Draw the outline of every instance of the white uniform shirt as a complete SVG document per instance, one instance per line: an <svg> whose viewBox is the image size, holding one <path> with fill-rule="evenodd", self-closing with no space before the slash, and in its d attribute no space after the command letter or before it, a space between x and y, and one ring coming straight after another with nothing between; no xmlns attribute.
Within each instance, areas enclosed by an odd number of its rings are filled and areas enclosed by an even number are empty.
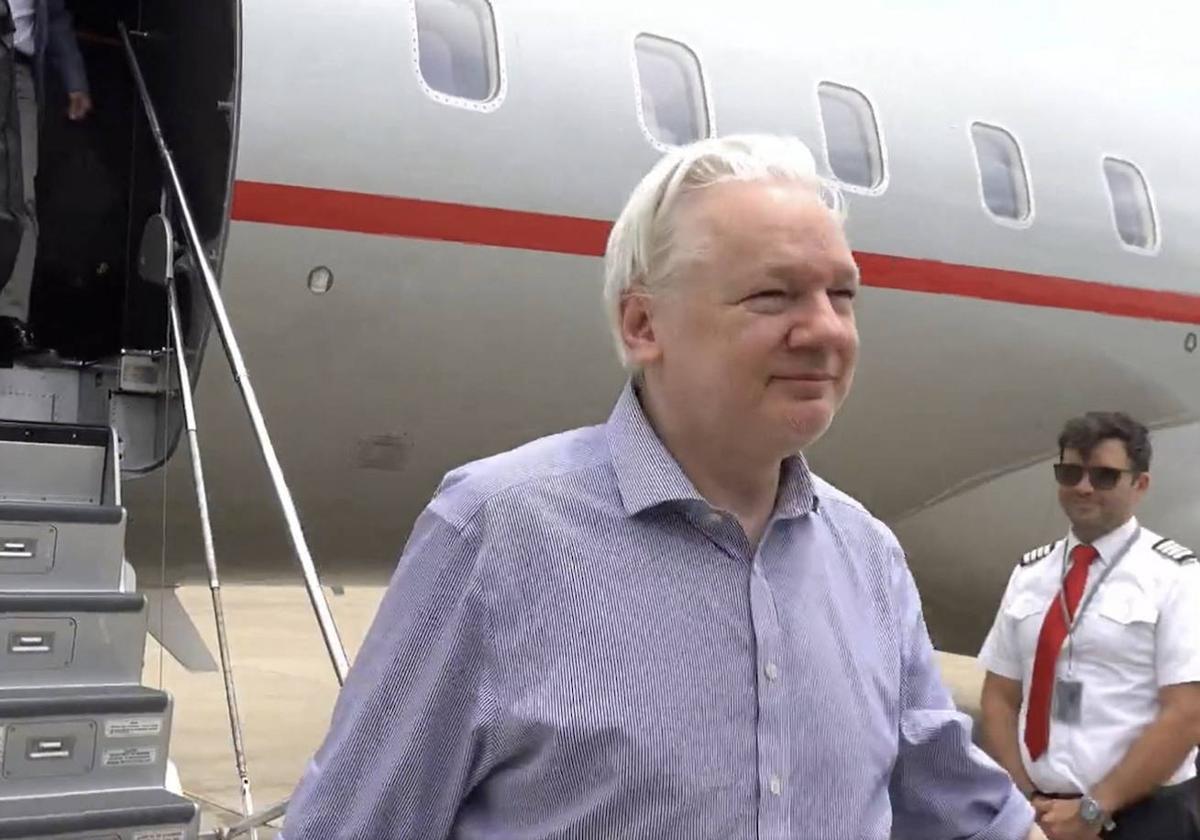
<svg viewBox="0 0 1200 840"><path fill-rule="evenodd" d="M1058 658L1056 678L1077 680L1083 684L1082 717L1076 726L1051 719L1048 750L1033 763L1024 744L1025 721L1037 642L1047 609L1059 594L1064 571L1064 554L1080 542L1074 536L1029 554L1013 572L993 626L981 650L979 661L989 672L1022 682L1023 697L1017 732L1024 766L1037 789L1049 793L1089 793L1119 762L1159 710L1157 691L1163 686L1200 681L1200 565L1190 551L1143 528L1140 537L1099 588ZM1139 526L1135 518L1093 543L1100 556L1090 567L1084 598ZM1195 748L1166 783L1175 784L1195 776Z"/></svg>
<svg viewBox="0 0 1200 840"><path fill-rule="evenodd" d="M10 9L15 29L13 43L15 48L27 55L33 55L36 50L34 33L36 13L35 0L9 0Z"/></svg>

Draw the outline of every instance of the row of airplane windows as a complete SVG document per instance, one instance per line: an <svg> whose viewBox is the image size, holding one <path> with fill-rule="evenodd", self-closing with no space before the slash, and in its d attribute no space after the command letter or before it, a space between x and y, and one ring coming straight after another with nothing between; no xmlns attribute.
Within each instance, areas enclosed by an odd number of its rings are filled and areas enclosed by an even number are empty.
<svg viewBox="0 0 1200 840"><path fill-rule="evenodd" d="M411 0L412 21L416 32L416 57L422 83L430 95L443 103L485 111L500 104L504 82L502 50L491 0ZM640 124L650 142L663 149L711 136L713 130L712 107L699 57L685 43L643 33L635 38L636 95ZM884 146L875 110L867 96L853 87L824 81L817 87L827 163L835 178L852 189L876 193L884 188L886 173ZM998 222L1024 227L1032 222L1033 206L1030 182L1023 153L1015 135L1000 126L976 121L971 130L983 206ZM1115 229L1121 241L1132 250L1149 254L1157 252L1159 235L1150 189L1140 169L1130 161L1105 156L1100 163L1108 188Z"/></svg>

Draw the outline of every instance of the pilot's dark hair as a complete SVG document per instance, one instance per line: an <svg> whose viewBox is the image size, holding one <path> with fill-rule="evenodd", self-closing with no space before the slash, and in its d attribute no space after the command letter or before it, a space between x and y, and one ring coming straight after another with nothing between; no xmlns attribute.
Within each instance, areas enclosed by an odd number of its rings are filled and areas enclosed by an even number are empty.
<svg viewBox="0 0 1200 840"><path fill-rule="evenodd" d="M1067 421L1058 439L1060 459L1067 448L1076 450L1086 459L1094 448L1105 440L1115 439L1122 441L1134 471L1140 473L1149 472L1152 450L1148 429L1144 425L1122 412L1093 411Z"/></svg>

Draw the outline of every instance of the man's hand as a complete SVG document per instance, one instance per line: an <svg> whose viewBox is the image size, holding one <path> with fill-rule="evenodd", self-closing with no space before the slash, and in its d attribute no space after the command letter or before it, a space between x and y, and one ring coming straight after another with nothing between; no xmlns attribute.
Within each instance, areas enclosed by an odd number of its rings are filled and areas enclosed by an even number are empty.
<svg viewBox="0 0 1200 840"><path fill-rule="evenodd" d="M1050 840L1096 840L1099 836L1099 832L1090 827L1080 816L1080 800L1052 800L1040 799L1034 803L1038 816L1038 823Z"/></svg>
<svg viewBox="0 0 1200 840"><path fill-rule="evenodd" d="M88 93L84 92L72 92L68 94L68 102L67 115L70 120L75 121L83 120L93 109L93 103Z"/></svg>
<svg viewBox="0 0 1200 840"><path fill-rule="evenodd" d="M1036 825L1033 825L1029 834L1027 840L1048 840L1042 830Z"/></svg>

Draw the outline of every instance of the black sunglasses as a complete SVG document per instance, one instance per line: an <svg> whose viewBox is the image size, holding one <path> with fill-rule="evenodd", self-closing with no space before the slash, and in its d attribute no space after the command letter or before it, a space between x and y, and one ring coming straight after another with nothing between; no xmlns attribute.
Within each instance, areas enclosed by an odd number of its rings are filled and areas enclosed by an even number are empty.
<svg viewBox="0 0 1200 840"><path fill-rule="evenodd" d="M1095 490L1106 490L1114 488L1123 473L1136 474L1140 471L1102 466L1087 467L1077 464L1056 463L1054 467L1055 478L1059 484L1065 487L1073 487L1077 485L1086 473L1090 484Z"/></svg>

